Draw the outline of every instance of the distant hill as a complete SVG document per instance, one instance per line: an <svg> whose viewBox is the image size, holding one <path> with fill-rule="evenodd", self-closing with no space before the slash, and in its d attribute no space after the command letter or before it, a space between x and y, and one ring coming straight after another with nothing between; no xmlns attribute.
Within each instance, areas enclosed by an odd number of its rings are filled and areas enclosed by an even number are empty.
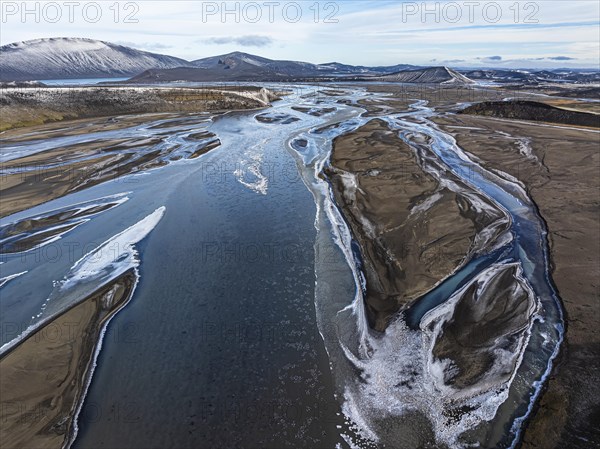
<svg viewBox="0 0 600 449"><path fill-rule="evenodd" d="M273 60L241 52L234 52L229 54L200 59L192 62L193 66L207 70L239 74L244 73L260 76L266 76L270 75L277 76L316 76L321 73L318 65L310 63L284 60Z"/></svg>
<svg viewBox="0 0 600 449"><path fill-rule="evenodd" d="M346 66L335 71L330 70L331 65L317 65L306 63L290 61L275 61L239 53L209 58L192 62L197 68L182 68L159 70L149 70L133 78L128 82L137 83L146 83L176 81L207 82L214 81L291 81L314 80L370 81L412 83L445 84L449 83L470 84L475 82L459 73L446 67L436 67L399 71L395 73L381 74L374 74L374 69L365 67L361 71L353 72Z"/></svg>
<svg viewBox="0 0 600 449"><path fill-rule="evenodd" d="M341 76L345 75L362 74L368 75L372 74L376 75L387 74L409 69L415 69L419 67L408 64L399 64L391 66L376 66L372 67L368 66L357 66L339 63L337 62L332 62L330 63L318 64L317 66L320 72L329 75L334 75Z"/></svg>
<svg viewBox="0 0 600 449"><path fill-rule="evenodd" d="M471 79L480 81L488 81L501 84L513 84L534 85L542 83L555 82L569 82L579 84L600 83L600 73L596 71L569 69L539 70L484 69L463 71L464 75Z"/></svg>
<svg viewBox="0 0 600 449"><path fill-rule="evenodd" d="M227 54L196 60L190 63L196 67L208 69L219 69L223 68L236 71L242 69L247 69L249 65L256 71L260 70L272 75L283 76L329 76L353 74L380 74L391 73L408 68L414 68L414 66L403 64L386 67L377 67L355 66L334 62L322 64L316 64L298 61L280 60L273 60L251 54L240 52L235 52Z"/></svg>
<svg viewBox="0 0 600 449"><path fill-rule="evenodd" d="M474 104L459 112L465 114L479 115L502 118L528 120L562 124L566 124L600 128L600 115L557 108L547 104L531 101L495 101L491 102L483 102Z"/></svg>
<svg viewBox="0 0 600 449"><path fill-rule="evenodd" d="M154 82L183 80L190 81L276 81L356 75L381 75L415 67L405 64L373 67L348 65L335 62L320 64L286 60L274 60L241 52L237 52L190 61L170 56L142 51L128 47L98 40L79 38L46 38L13 43L0 47L0 81L15 81L115 77L135 77L131 82Z"/></svg>
<svg viewBox="0 0 600 449"><path fill-rule="evenodd" d="M175 57L151 53L103 41L79 38L49 38L25 41L10 44L0 47L0 80L9 81L112 77L132 76L149 69L172 68L190 64L186 61Z"/></svg>
<svg viewBox="0 0 600 449"><path fill-rule="evenodd" d="M176 81L206 82L235 81L369 81L438 84L470 84L474 82L487 82L526 85L535 85L544 83L569 82L580 84L600 83L600 72L569 69L536 71L503 69L456 70L446 67L418 67L406 64L399 64L388 66L357 66L335 62L320 64L289 60L275 60L241 52L236 52L190 61L170 56L143 51L108 42L90 39L60 37L31 40L0 46L0 82L19 82L36 80L128 77L130 83L150 83Z"/></svg>
<svg viewBox="0 0 600 449"><path fill-rule="evenodd" d="M412 83L435 84L471 84L475 82L456 71L444 66L440 66L438 67L434 67L412 70L407 70L371 78L374 80L390 82Z"/></svg>
<svg viewBox="0 0 600 449"><path fill-rule="evenodd" d="M241 52L233 52L233 53L196 60L190 63L191 67L171 69L150 69L129 80L134 83L176 81L208 82L213 81L282 81L297 78L319 77L323 73L316 64L292 61L283 61L273 60Z"/></svg>
<svg viewBox="0 0 600 449"><path fill-rule="evenodd" d="M235 52L227 54L196 60L190 63L194 68L189 67L163 70L152 69L138 75L130 81L136 83L140 82L183 81L205 82L214 81L285 81L324 78L334 78L352 75L379 75L396 71L400 68L414 67L409 65L399 65L387 67L372 67L347 65L335 62L324 64L314 64L305 62L284 60L273 60L241 52Z"/></svg>

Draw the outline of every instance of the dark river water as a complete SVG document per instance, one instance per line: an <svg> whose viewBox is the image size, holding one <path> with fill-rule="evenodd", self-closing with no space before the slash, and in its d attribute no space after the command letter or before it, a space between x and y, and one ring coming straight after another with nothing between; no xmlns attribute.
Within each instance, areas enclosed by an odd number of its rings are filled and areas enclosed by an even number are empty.
<svg viewBox="0 0 600 449"><path fill-rule="evenodd" d="M207 155L199 166L191 169L166 201L167 212L149 239L141 245L141 282L132 303L111 323L84 409L76 447L274 447L293 447L303 440L308 447L333 447L337 441L336 424L343 424L334 401L328 359L315 322L313 248L316 231L314 227L315 204L299 176L293 159L286 149L283 125L259 125L250 114L231 114L211 126L225 145ZM248 171L255 162L267 178L264 193L241 184L233 173L241 168L252 183L258 180ZM121 342L115 330L133 328L131 341ZM116 406L125 408L118 418L110 413ZM260 163L253 157L260 154Z"/></svg>
<svg viewBox="0 0 600 449"><path fill-rule="evenodd" d="M398 447L463 447L477 440L508 448L518 439L520 426L540 388L562 336L560 309L548 276L545 230L536 211L515 183L482 170L468 181L512 216L512 241L478 257L417 304L407 316L408 326L401 323L376 337L367 329L362 302L361 276L347 226L331 201L327 183L317 176L327 160L332 138L366 123L360 108L341 104L306 85L268 111L270 121L260 122L254 117L265 112L228 113L192 127L173 122L171 140L176 143L191 133L207 130L217 135L223 144L196 160L182 160L148 172L119 178L3 219L0 225L61 208L119 197L122 203L93 217L37 251L3 256L2 276L9 281L1 288L2 344L8 343L129 267L139 267L139 282L132 299L108 324L78 421L74 448L275 448ZM469 399L479 409L453 424L441 423L439 406L432 404L425 361L416 380L424 385L404 390L388 385L408 361L423 360L427 351L417 328L423 316L452 296L460 287L495 264L518 263L542 306L523 350L517 374L494 395L481 394ZM459 175L474 163L425 117L434 113L418 102L412 113L421 118L411 121L402 116L383 117L400 132L423 133L433 138L429 151ZM31 142L11 149L16 155L83 140L77 135L58 142ZM290 108L297 105L337 108L319 118ZM89 252L98 247L113 249L118 258L89 260ZM120 132L150 136L149 125ZM357 90L344 94L350 102L370 94ZM289 143L301 137L309 144L296 152ZM316 134L315 129L333 123L342 125Z"/></svg>

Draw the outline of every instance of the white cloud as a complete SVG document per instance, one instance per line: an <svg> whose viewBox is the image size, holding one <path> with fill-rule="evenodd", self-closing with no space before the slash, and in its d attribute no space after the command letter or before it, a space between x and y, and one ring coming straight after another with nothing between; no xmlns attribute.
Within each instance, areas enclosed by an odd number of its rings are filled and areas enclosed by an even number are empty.
<svg viewBox="0 0 600 449"><path fill-rule="evenodd" d="M244 36L235 36L213 37L208 38L201 41L200 42L213 45L219 45L234 44L239 45L245 47L265 47L269 46L273 44L273 39L267 36L253 35L246 35Z"/></svg>

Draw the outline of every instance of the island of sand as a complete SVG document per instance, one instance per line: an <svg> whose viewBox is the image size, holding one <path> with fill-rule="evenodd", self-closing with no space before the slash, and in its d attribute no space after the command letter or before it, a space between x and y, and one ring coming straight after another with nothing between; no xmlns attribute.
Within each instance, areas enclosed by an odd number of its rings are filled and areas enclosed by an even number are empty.
<svg viewBox="0 0 600 449"><path fill-rule="evenodd" d="M131 298L137 277L134 271L130 270L33 332L0 357L0 405L2 412L2 425L0 429L0 438L3 448L10 449L35 448L64 448L73 437L74 421L92 374L100 336L107 323Z"/></svg>
<svg viewBox="0 0 600 449"><path fill-rule="evenodd" d="M370 117L402 111L418 97L442 113L432 120L457 139L457 144L487 169L505 172L524 184L547 224L551 255L552 275L564 307L567 328L560 354L544 392L526 426L521 443L524 448L585 448L587 441L597 441L599 404L595 389L600 381L599 293L597 280L600 276L599 195L600 137L597 105L584 101L547 97L544 103L525 101L502 104L502 109L494 109L490 98L501 99L507 96L526 97L523 92L469 88L424 86L420 88L376 85L368 87L370 91L388 93L386 102L360 102ZM446 191L422 169L418 156L380 120L375 120L334 142L330 166L326 171L336 200L361 248L367 285L365 302L372 328L383 332L395 315L448 276L469 257L469 249L478 230L477 219L463 199ZM481 303L481 298L468 290L459 304L461 323L445 327L446 337L433 348L438 358L453 358L464 367L464 375L454 379L454 385L464 387L485 369L485 358L459 360L456 348L481 347L481 319L473 316L473 301ZM511 297L511 313L498 330L517 333L533 310L524 291ZM493 317L499 301L507 301L506 286L513 282L517 274L507 271L496 278L493 297L482 297ZM466 108L457 105L465 101L477 103ZM429 207L434 196L439 207Z"/></svg>

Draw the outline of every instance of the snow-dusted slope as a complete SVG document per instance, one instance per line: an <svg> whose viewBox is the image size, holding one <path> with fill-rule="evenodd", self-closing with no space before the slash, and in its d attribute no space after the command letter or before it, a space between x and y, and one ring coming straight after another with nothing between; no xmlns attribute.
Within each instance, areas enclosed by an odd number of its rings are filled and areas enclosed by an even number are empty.
<svg viewBox="0 0 600 449"><path fill-rule="evenodd" d="M342 77L348 75L363 75L391 73L410 66L402 65L387 67L374 67L354 66L336 63L318 64L289 60L274 60L242 52L231 53L205 58L190 62L195 68L181 68L166 70L150 70L139 75L132 79L132 82L160 82L181 80L202 82L217 81L288 81L312 79L327 77Z"/></svg>
<svg viewBox="0 0 600 449"><path fill-rule="evenodd" d="M315 76L321 73L318 65L304 62L283 60L273 60L251 54L240 52L234 52L228 54L211 57L193 61L194 66L205 69L210 69L219 72L229 71L222 76L227 76L227 73L243 74L251 74L257 76L270 77L274 78L282 76Z"/></svg>
<svg viewBox="0 0 600 449"><path fill-rule="evenodd" d="M373 67L353 66L336 63L318 64L285 60L275 60L240 52L206 58L190 62L174 57L146 52L108 42L81 38L46 38L14 43L0 47L0 81L17 81L55 79L116 77L122 76L133 77L132 82L147 82L184 80L193 81L276 81L333 77L358 76L368 80L373 80L415 83L472 83L470 79L447 67L434 67L416 70L397 70L411 66L401 65L386 67Z"/></svg>
<svg viewBox="0 0 600 449"><path fill-rule="evenodd" d="M441 66L439 67L432 67L424 69L412 70L407 70L383 76L377 77L377 80L410 83L438 84L445 83L471 84L473 81L461 74L447 67Z"/></svg>
<svg viewBox="0 0 600 449"><path fill-rule="evenodd" d="M146 52L115 44L96 40L79 38L47 38L13 43L0 47L0 80L30 80L130 76L149 69L159 69L189 66L187 61L174 57Z"/></svg>

